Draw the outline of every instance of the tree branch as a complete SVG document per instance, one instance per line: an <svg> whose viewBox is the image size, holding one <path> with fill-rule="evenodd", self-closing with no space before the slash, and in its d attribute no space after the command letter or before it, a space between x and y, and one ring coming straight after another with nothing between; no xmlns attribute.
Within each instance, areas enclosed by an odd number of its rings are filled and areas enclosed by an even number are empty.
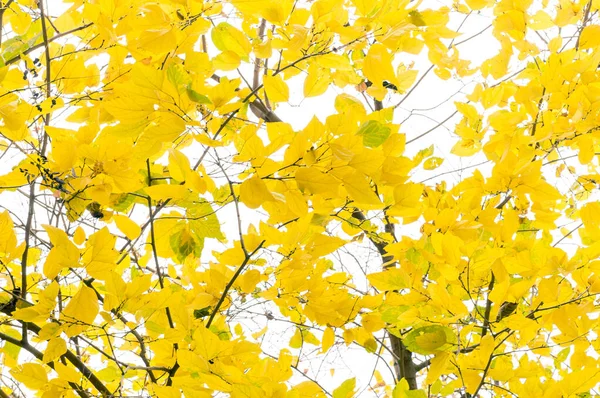
<svg viewBox="0 0 600 398"><path fill-rule="evenodd" d="M585 28L589 20L589 17L593 1L591 0L587 3L584 13L583 22L582 20L582 25L577 36L575 47L576 50L579 50L581 34Z"/></svg>
<svg viewBox="0 0 600 398"><path fill-rule="evenodd" d="M94 374L87 368L83 362L68 349L67 352L60 357L65 358L80 371L85 378L105 397L110 397L112 394ZM28 342L16 339L4 333L0 333L0 339L4 340L24 349L36 357L39 361L43 362L43 354L34 347L29 344ZM68 383L78 394L81 398L88 398L89 394L79 386L72 382ZM32 323L27 323L31 330L38 334L40 328L36 325ZM54 365L52 361L47 363L50 368L54 369Z"/></svg>
<svg viewBox="0 0 600 398"><path fill-rule="evenodd" d="M49 44L47 32L46 21L46 17L44 8L43 4L43 0L38 0L38 6L40 10L41 18L42 32L43 42L45 49L44 53L45 55L46 67L45 76L46 94L46 98L51 98L51 65ZM44 130L41 148L40 151L43 157L45 154L48 141L48 137L45 130ZM45 126L49 126L51 114L49 110L45 116L44 120Z"/></svg>
<svg viewBox="0 0 600 398"><path fill-rule="evenodd" d="M14 0L8 0L6 3L6 4L0 6L0 47L1 47L3 39L2 34L3 36L3 20L4 12L9 8L11 4Z"/></svg>
<svg viewBox="0 0 600 398"><path fill-rule="evenodd" d="M30 245L30 240L31 230L34 212L35 194L35 181L30 181L29 204L26 224L25 227L25 238L24 236L25 246L21 260L21 299L25 301L27 293L27 272L28 256ZM27 338L28 334L27 329L27 323L23 322L22 327L22 340L24 344L27 344Z"/></svg>
<svg viewBox="0 0 600 398"><path fill-rule="evenodd" d="M4 63L5 65L9 65L14 63L20 60L23 55L27 55L32 52L44 46L46 44L43 42L35 45L31 47L26 50L21 54L15 56ZM89 23L72 29L56 35L48 39L48 44L58 39L68 35L87 28L93 25L93 23Z"/></svg>
<svg viewBox="0 0 600 398"><path fill-rule="evenodd" d="M247 254L241 265L238 268L231 279L226 286L221 296L209 318L207 322L205 327L208 329L212 323L216 315L219 311L224 301L227 296L229 291L246 266L253 255L260 250L265 242L264 240L258 244L258 245L252 252ZM177 361L169 373L169 375L166 383L167 387L172 385L172 378L180 367Z"/></svg>
<svg viewBox="0 0 600 398"><path fill-rule="evenodd" d="M484 314L483 324L481 336L484 337L486 334L489 327L490 319L489 320L490 315L492 302L491 301L489 297L493 289L495 281L495 277L492 271L490 282L488 286L487 298L486 302L486 306Z"/></svg>

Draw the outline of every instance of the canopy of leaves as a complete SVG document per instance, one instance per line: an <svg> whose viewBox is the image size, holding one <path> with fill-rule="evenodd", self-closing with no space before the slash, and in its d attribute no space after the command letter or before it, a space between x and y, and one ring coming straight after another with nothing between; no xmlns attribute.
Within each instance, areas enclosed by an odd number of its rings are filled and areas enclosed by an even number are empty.
<svg viewBox="0 0 600 398"><path fill-rule="evenodd" d="M595 394L599 382L600 205L598 201L600 132L600 2L593 0L463 0L449 1L371 0L0 0L0 395L55 397L137 396L166 397L349 397L363 395L402 397L465 396L571 397Z"/></svg>

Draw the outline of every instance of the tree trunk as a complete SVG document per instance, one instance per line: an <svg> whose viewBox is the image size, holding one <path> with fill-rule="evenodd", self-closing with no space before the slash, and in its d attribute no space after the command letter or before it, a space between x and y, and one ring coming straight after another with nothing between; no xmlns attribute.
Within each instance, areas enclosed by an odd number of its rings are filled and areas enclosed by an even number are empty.
<svg viewBox="0 0 600 398"><path fill-rule="evenodd" d="M407 380L410 391L418 389L416 377L416 370L414 362L412 360L412 352L407 349L402 342L402 340L395 335L389 334L391 349L395 358L394 359L394 367L397 377L397 382L404 378Z"/></svg>
<svg viewBox="0 0 600 398"><path fill-rule="evenodd" d="M400 338L388 332L390 343L390 349L394 358L394 368L396 373L397 381L400 381L403 377L407 380L410 390L414 390L418 389L416 377L417 371L414 363L412 359L412 352L405 347ZM393 255L388 254L386 250L387 242L370 239L377 249L382 258L382 268L385 269L394 267L397 265L393 258ZM353 213L353 217L361 221L366 221L365 215L357 209ZM387 233L394 234L394 224L387 223L385 229Z"/></svg>

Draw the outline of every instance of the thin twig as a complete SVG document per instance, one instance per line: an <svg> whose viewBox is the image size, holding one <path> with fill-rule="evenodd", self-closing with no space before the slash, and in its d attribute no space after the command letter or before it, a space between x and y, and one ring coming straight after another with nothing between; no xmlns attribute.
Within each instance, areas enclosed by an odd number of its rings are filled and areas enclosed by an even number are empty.
<svg viewBox="0 0 600 398"><path fill-rule="evenodd" d="M435 126L423 133L412 139L407 141L406 144L409 144L413 142L434 131L445 123L458 113L458 110L456 110L451 114L447 117L447 118L440 122Z"/></svg>
<svg viewBox="0 0 600 398"><path fill-rule="evenodd" d="M552 245L552 247L555 247L568 237L573 233L583 226L583 222L581 222L581 223L571 230L557 241L557 242Z"/></svg>

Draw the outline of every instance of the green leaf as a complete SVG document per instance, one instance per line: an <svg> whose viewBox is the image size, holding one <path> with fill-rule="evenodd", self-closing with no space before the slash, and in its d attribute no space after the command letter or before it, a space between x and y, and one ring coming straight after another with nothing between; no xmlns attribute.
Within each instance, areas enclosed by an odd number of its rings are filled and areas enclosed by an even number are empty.
<svg viewBox="0 0 600 398"><path fill-rule="evenodd" d="M400 319L404 312L408 311L411 307L404 305L399 306L393 306L386 309L382 312L381 317L382 321L387 323L392 324L398 323Z"/></svg>
<svg viewBox="0 0 600 398"><path fill-rule="evenodd" d="M413 10L409 12L409 14L410 22L414 24L416 26L425 26L426 24L425 19L424 21L423 16L419 11L415 10Z"/></svg>
<svg viewBox="0 0 600 398"><path fill-rule="evenodd" d="M403 342L407 348L411 351L419 354L428 355L441 351L446 351L452 349L456 341L456 337L451 329L443 326L433 325L415 329L408 333L404 339Z"/></svg>
<svg viewBox="0 0 600 398"><path fill-rule="evenodd" d="M252 46L245 34L227 22L222 22L212 29L211 36L214 46L221 51L231 51L237 54L241 58L247 62L249 58L249 54L252 50Z"/></svg>
<svg viewBox="0 0 600 398"><path fill-rule="evenodd" d="M432 145L427 148L420 150L414 158L414 162L418 164L419 163L424 159L433 155L434 151L434 146Z"/></svg>
<svg viewBox="0 0 600 398"><path fill-rule="evenodd" d="M212 104L212 103L208 97L195 91L188 85L186 90L189 97L191 101L201 104Z"/></svg>
<svg viewBox="0 0 600 398"><path fill-rule="evenodd" d="M353 396L355 391L354 391L356 384L356 378L350 378L345 381L337 388L333 391L333 398L349 398Z"/></svg>
<svg viewBox="0 0 600 398"><path fill-rule="evenodd" d="M357 134L363 136L363 145L374 148L379 146L384 143L391 133L391 129L387 126L377 121L373 120L369 120L361 126Z"/></svg>
<svg viewBox="0 0 600 398"><path fill-rule="evenodd" d="M419 251L417 249L413 248L409 248L406 252L405 254L407 259L412 263L416 265L420 265L423 259L423 257Z"/></svg>
<svg viewBox="0 0 600 398"><path fill-rule="evenodd" d="M560 364L565 361L570 353L571 349L571 347L567 347L563 349L555 356L554 363L556 368L560 368Z"/></svg>
<svg viewBox="0 0 600 398"><path fill-rule="evenodd" d="M373 353L377 351L378 346L376 340L372 338L369 338L369 339L365 341L364 346L365 350L370 353Z"/></svg>
<svg viewBox="0 0 600 398"><path fill-rule="evenodd" d="M195 309L193 313L194 317L197 319L203 318L210 315L211 313L211 306L208 306L201 309Z"/></svg>
<svg viewBox="0 0 600 398"><path fill-rule="evenodd" d="M189 226L191 231L198 241L202 241L206 238L212 238L220 240L225 239L225 237L220 228L220 223L211 205L205 201L200 201L199 203L195 203L194 206L187 209L186 214L189 220Z"/></svg>
<svg viewBox="0 0 600 398"><path fill-rule="evenodd" d="M395 387L392 393L392 398L426 398L427 394L422 390L410 390L407 380L404 378L398 382Z"/></svg>
<svg viewBox="0 0 600 398"><path fill-rule="evenodd" d="M2 53L0 59L0 66L4 66L5 62L23 53L40 42L42 41L41 25L42 24L36 21L36 23L32 23L28 30L25 34L11 38L2 43Z"/></svg>
<svg viewBox="0 0 600 398"><path fill-rule="evenodd" d="M117 212L127 212L135 202L135 196L127 193L122 194L117 194L111 195L111 203L110 207Z"/></svg>
<svg viewBox="0 0 600 398"><path fill-rule="evenodd" d="M170 240L170 244L173 251L177 256L177 261L183 262L190 254L194 254L195 257L199 257L203 246L203 242L197 242L194 237L186 227L171 236Z"/></svg>
<svg viewBox="0 0 600 398"><path fill-rule="evenodd" d="M189 86L191 82L191 78L183 68L181 65L174 64L168 67L166 74L168 81L175 87L180 94L186 90L190 90Z"/></svg>

